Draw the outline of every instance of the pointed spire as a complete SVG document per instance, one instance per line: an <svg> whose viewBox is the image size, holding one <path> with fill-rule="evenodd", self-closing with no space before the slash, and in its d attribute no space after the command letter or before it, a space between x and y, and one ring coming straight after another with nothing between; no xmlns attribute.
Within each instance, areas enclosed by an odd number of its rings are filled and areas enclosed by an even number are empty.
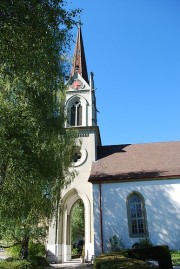
<svg viewBox="0 0 180 269"><path fill-rule="evenodd" d="M71 77L76 73L78 73L84 78L87 83L88 81L88 77L86 63L85 55L84 50L82 35L81 28L79 24L75 49L74 52L73 63L71 73Z"/></svg>

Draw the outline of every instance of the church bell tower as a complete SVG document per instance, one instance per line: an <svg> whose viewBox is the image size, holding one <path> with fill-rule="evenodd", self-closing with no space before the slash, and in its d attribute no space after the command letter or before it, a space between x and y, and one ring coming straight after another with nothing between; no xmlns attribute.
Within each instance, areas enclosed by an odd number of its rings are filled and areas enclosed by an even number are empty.
<svg viewBox="0 0 180 269"><path fill-rule="evenodd" d="M68 115L67 127L79 127L77 128L84 127L97 126L97 115L96 102L94 86L94 76L92 72L90 73L90 77L88 80L88 76L85 55L83 41L82 36L81 27L79 27L77 37L72 66L71 74L70 79L67 85L68 87L66 98L67 102L66 106Z"/></svg>
<svg viewBox="0 0 180 269"><path fill-rule="evenodd" d="M94 77L92 71L88 79L88 75L83 42L81 28L79 25L77 36L71 72L69 81L67 82L66 101L66 107L67 117L66 128L74 128L78 131L77 147L77 151L72 162L72 167L78 172L75 178L68 187L63 190L61 196L62 198L61 209L58 220L56 220L54 225L50 229L48 243L48 254L49 260L60 262L71 260L72 239L71 241L71 219L72 209L75 203L80 200L83 202L84 208L84 223L85 231L83 240L84 240L85 259L89 261L94 253L94 230L93 207L93 203L92 184L88 182L88 179L90 174L92 162L96 160L97 146L101 145L101 141L100 137L99 128L97 125L97 113L95 92L94 85ZM81 141L80 145L78 142L79 138Z"/></svg>

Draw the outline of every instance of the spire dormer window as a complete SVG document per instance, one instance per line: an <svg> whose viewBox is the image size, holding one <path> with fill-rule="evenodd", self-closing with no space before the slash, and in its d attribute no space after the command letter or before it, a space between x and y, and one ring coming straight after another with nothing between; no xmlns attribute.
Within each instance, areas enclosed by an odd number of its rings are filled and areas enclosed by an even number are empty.
<svg viewBox="0 0 180 269"><path fill-rule="evenodd" d="M71 126L81 126L82 124L82 106L80 101L76 101L71 107L71 118L70 116L71 122Z"/></svg>

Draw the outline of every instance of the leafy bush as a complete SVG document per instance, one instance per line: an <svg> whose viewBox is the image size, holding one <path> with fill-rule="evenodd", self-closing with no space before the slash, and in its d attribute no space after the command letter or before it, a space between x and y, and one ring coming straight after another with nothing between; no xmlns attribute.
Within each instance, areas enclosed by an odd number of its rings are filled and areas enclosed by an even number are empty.
<svg viewBox="0 0 180 269"><path fill-rule="evenodd" d="M43 244L39 242L30 242L29 245L29 258L33 257L34 256L45 256L46 252L46 250L44 244ZM14 246L8 249L8 253L9 253L11 257L15 258L19 258L19 256L21 249L21 245L17 245L15 246Z"/></svg>
<svg viewBox="0 0 180 269"><path fill-rule="evenodd" d="M113 252L125 249L125 246L123 242L122 243L122 238L120 238L116 235L113 235L113 236L109 238L110 251Z"/></svg>
<svg viewBox="0 0 180 269"><path fill-rule="evenodd" d="M9 249L8 252L10 253L11 257L8 257L3 264L3 262L0 262L0 269L42 269L47 266L49 265L45 257L45 247L42 243L38 243L30 242L29 247L29 260L27 261L23 260L19 260L20 246L20 245L15 246Z"/></svg>
<svg viewBox="0 0 180 269"><path fill-rule="evenodd" d="M0 269L34 269L31 263L32 262L29 262L24 260L20 261L20 260L18 261L9 262L7 261L0 261Z"/></svg>
<svg viewBox="0 0 180 269"><path fill-rule="evenodd" d="M172 251L170 252L171 254L172 263L175 265L180 265L180 251Z"/></svg>
<svg viewBox="0 0 180 269"><path fill-rule="evenodd" d="M9 258L13 257L14 258L19 258L19 256L21 249L21 245L17 245L15 246L14 246L10 248L7 249L8 254L12 257Z"/></svg>
<svg viewBox="0 0 180 269"><path fill-rule="evenodd" d="M71 254L74 255L80 254L79 253L79 252L78 248L72 248Z"/></svg>
<svg viewBox="0 0 180 269"><path fill-rule="evenodd" d="M148 247L152 247L153 245L153 244L149 237L147 237L139 240L140 246L140 247L144 248Z"/></svg>
<svg viewBox="0 0 180 269"><path fill-rule="evenodd" d="M11 262L18 261L21 259L14 257L8 257L4 260L7 262Z"/></svg>
<svg viewBox="0 0 180 269"><path fill-rule="evenodd" d="M48 266L49 264L46 258L41 256L33 256L33 258L29 261L31 261L32 267L34 269L41 269Z"/></svg>
<svg viewBox="0 0 180 269"><path fill-rule="evenodd" d="M34 242L30 242L29 247L29 257L40 256L45 256L46 252L46 250L45 245L39 242L35 243Z"/></svg>
<svg viewBox="0 0 180 269"><path fill-rule="evenodd" d="M145 237L147 238L140 239L139 242L134 243L132 247L133 248L143 248L152 247L153 245L153 244L149 237Z"/></svg>
<svg viewBox="0 0 180 269"><path fill-rule="evenodd" d="M10 257L8 258L4 261L0 261L0 269L43 269L43 268L48 266L49 264L46 259L45 257L39 256L33 256L29 261L23 260L17 260L17 258Z"/></svg>

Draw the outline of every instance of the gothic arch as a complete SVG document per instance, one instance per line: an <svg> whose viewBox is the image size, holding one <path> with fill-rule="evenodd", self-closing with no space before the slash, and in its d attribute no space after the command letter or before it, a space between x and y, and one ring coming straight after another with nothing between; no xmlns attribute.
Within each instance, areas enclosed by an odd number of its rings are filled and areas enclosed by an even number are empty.
<svg viewBox="0 0 180 269"><path fill-rule="evenodd" d="M90 243L90 229L91 219L90 214L91 208L89 199L86 194L82 193L79 189L73 188L65 194L62 200L61 206L62 222L60 228L59 226L61 233L61 240L60 240L64 247L62 253L63 257L62 258L63 262L71 259L71 240L70 221L70 216L71 210L74 204L80 199L82 200L84 205L85 225L85 241L85 254L87 257L88 253L87 249Z"/></svg>
<svg viewBox="0 0 180 269"><path fill-rule="evenodd" d="M89 105L87 101L83 96L76 94L68 99L66 103L67 114L68 118L67 126L87 126L88 120L87 115L89 114L87 113L88 107Z"/></svg>

